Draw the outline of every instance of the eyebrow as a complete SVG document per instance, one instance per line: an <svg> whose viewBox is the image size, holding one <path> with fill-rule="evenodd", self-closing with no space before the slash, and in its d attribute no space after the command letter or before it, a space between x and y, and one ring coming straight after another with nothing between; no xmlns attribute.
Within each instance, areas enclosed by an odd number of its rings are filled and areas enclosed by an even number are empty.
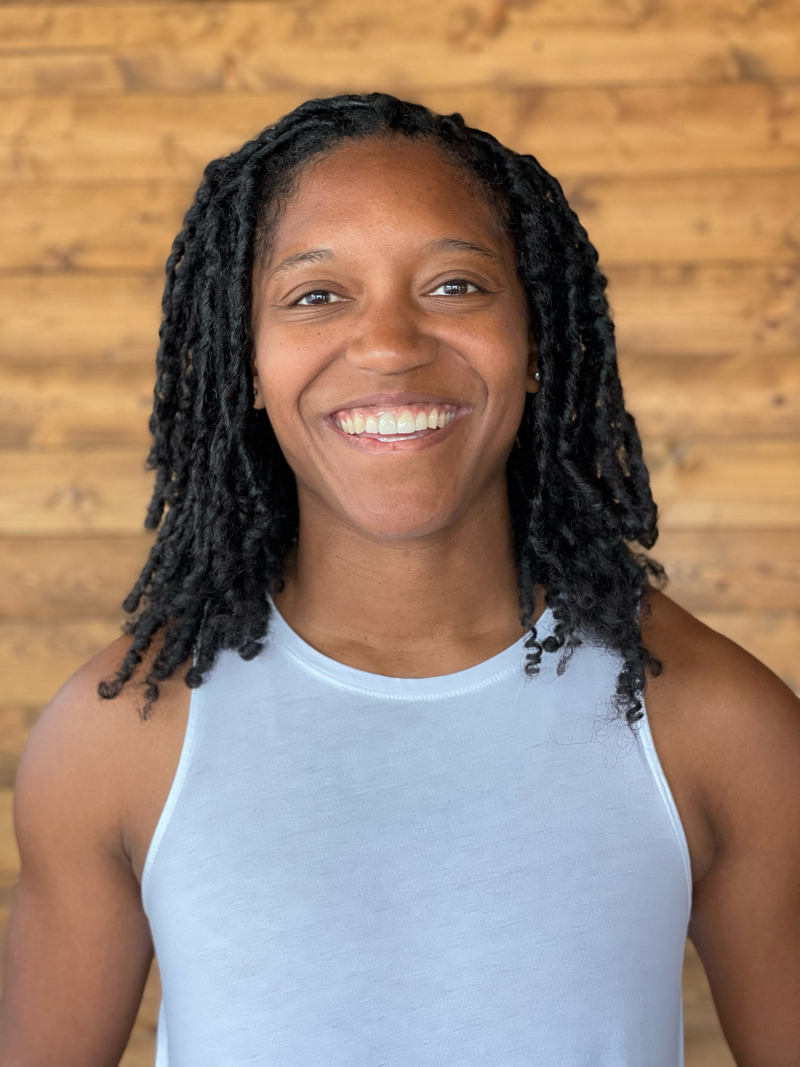
<svg viewBox="0 0 800 1067"><path fill-rule="evenodd" d="M327 260L333 257L333 250L325 248L316 248L292 255L281 261L270 273L274 276L289 271L301 265Z"/></svg>
<svg viewBox="0 0 800 1067"><path fill-rule="evenodd" d="M479 255L485 258L488 258L495 262L501 262L499 256L486 247L472 242L451 238L443 238L437 240L431 241L426 247L428 251L437 252L467 252Z"/></svg>
<svg viewBox="0 0 800 1067"><path fill-rule="evenodd" d="M496 254L484 246L460 239L450 238L442 238L431 241L425 247L428 252L465 252L475 254L499 263L500 259ZM302 265L333 259L334 252L328 248L315 248L284 258L271 272L273 277L290 271Z"/></svg>

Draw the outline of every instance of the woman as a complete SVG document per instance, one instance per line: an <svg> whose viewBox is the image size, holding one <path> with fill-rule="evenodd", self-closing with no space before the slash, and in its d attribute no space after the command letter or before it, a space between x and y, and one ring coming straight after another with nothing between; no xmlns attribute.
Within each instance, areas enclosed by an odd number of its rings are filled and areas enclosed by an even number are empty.
<svg viewBox="0 0 800 1067"><path fill-rule="evenodd" d="M740 1065L800 1063L800 708L789 688L748 653L692 618L648 581L666 579L662 567L632 546L654 546L657 517L634 420L625 410L598 257L556 182L532 157L516 154L485 133L381 93L308 101L231 156L211 163L168 261L149 462L158 474L146 525L160 532L126 607L129 633L77 672L43 712L23 755L16 792L16 826L23 867L10 924L0 1062L97 1065L117 1062L130 1033L155 945L163 982L157 1064L178 1067L499 1064L675 1067L682 1058L681 969L687 929L704 960L726 1036Z"/></svg>

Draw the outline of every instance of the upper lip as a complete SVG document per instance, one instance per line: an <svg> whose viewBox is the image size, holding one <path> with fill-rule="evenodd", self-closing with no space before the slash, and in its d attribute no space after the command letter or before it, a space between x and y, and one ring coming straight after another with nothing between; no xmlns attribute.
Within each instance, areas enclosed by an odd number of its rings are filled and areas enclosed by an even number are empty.
<svg viewBox="0 0 800 1067"><path fill-rule="evenodd" d="M447 404L462 407L469 406L454 398L415 391L404 391L396 393L378 392L367 394L341 402L326 414L330 415L337 411L352 408L382 405L395 408L405 404Z"/></svg>

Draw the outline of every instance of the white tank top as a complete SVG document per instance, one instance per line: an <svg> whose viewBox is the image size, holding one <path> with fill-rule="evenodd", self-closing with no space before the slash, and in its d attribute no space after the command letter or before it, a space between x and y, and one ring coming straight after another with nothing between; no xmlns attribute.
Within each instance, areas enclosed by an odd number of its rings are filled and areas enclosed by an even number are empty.
<svg viewBox="0 0 800 1067"><path fill-rule="evenodd" d="M141 887L164 987L158 1026L157 1067L683 1067L681 973L692 895L690 860L682 824L644 717L637 737L609 709L621 658L591 643L577 649L560 676L556 668L562 653L543 654L539 677L524 676L525 638L479 665L448 675L412 679L372 674L330 659L305 642L274 609L264 652L247 663L234 652L222 652L205 685L193 692L180 763L148 852ZM537 624L540 639L552 632L555 621L549 607Z"/></svg>

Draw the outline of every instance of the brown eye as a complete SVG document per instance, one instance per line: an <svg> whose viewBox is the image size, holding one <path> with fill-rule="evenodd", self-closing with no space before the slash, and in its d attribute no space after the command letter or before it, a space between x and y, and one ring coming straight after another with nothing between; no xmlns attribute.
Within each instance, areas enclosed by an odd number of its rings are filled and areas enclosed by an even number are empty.
<svg viewBox="0 0 800 1067"><path fill-rule="evenodd" d="M467 291L467 287L471 287L473 291L477 292L481 291L475 284L465 279L453 279L443 283L434 290L431 295L435 295L442 289L447 290L441 295L452 296L458 296L469 295Z"/></svg>
<svg viewBox="0 0 800 1067"><path fill-rule="evenodd" d="M340 301L342 298L327 290L314 290L305 294L295 302L293 306L323 306L334 301Z"/></svg>

